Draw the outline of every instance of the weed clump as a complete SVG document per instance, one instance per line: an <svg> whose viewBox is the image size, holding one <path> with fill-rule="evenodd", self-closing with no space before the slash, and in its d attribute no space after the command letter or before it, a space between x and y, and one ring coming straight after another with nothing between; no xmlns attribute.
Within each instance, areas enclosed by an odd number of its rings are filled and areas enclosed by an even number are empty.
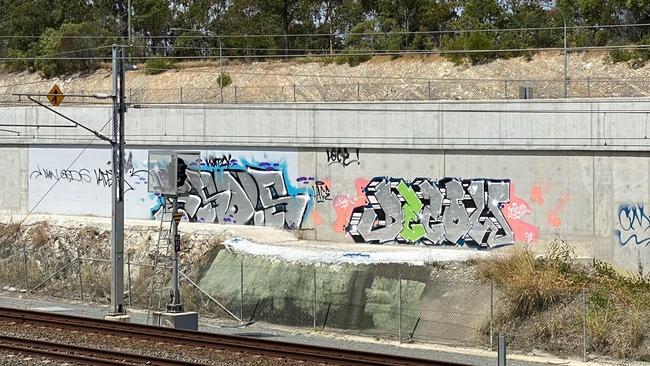
<svg viewBox="0 0 650 366"><path fill-rule="evenodd" d="M477 264L478 274L481 279L494 282L500 298L495 324L497 331L515 337L512 346L523 350L540 349L562 355L581 353L583 332L586 324L588 352L623 358L633 358L642 359L648 356L641 346L650 333L650 279L642 274L628 275L620 273L606 263L598 262L593 267L586 267L577 263L573 247L559 237L551 242L545 255L536 257L527 247L517 248L508 253L495 256L481 261Z"/></svg>

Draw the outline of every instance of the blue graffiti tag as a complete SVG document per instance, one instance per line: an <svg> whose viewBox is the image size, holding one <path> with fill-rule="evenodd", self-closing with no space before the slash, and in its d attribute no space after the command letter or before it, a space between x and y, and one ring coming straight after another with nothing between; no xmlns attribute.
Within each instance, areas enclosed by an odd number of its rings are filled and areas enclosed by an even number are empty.
<svg viewBox="0 0 650 366"><path fill-rule="evenodd" d="M643 204L621 204L618 209L617 214L619 228L615 230L615 235L619 245L624 246L631 242L637 245L643 245L648 246L650 243L650 216L645 212L645 208Z"/></svg>

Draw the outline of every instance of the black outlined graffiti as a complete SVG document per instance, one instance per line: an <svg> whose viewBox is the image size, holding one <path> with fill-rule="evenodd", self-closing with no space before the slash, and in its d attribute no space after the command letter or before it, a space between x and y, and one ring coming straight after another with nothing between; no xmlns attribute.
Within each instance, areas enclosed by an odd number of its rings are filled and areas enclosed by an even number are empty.
<svg viewBox="0 0 650 366"><path fill-rule="evenodd" d="M317 203L322 203L326 201L332 201L331 192L328 182L319 181L315 181L313 187L315 194L315 198Z"/></svg>
<svg viewBox="0 0 650 366"><path fill-rule="evenodd" d="M360 164L359 148L353 150L354 155L353 157L347 148L333 148L326 150L328 165L339 164L344 167L346 167L354 163L358 165Z"/></svg>
<svg viewBox="0 0 650 366"><path fill-rule="evenodd" d="M465 245L481 248L495 247L514 243L514 235L501 210L504 204L509 202L509 181L480 179L464 180L448 178L436 182L420 178L415 180L410 184L401 179L378 177L370 181L364 191L369 204L355 208L352 213L347 230L356 242L376 243L397 242L420 242L427 245Z"/></svg>
<svg viewBox="0 0 650 366"><path fill-rule="evenodd" d="M230 169L206 171L187 171L187 180L182 190L189 192L188 196L179 197L179 208L191 221L198 222L227 223L246 225L263 225L281 227L293 229L299 228L303 222L310 196L305 193L292 194L288 191L283 171L263 170L249 167L244 170L238 169ZM153 215L160 214L160 210Z"/></svg>

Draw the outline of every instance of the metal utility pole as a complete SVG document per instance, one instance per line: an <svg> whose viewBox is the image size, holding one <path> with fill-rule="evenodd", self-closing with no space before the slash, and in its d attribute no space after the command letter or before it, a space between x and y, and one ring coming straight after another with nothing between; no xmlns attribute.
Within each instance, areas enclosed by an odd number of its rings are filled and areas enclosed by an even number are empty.
<svg viewBox="0 0 650 366"><path fill-rule="evenodd" d="M128 0L127 3L127 14L128 34L128 45L131 46L132 44L132 39L131 20L131 0Z"/></svg>
<svg viewBox="0 0 650 366"><path fill-rule="evenodd" d="M568 99L569 93L569 88L568 84L569 80L568 71L568 58L567 51L566 22L566 18L564 21L564 97Z"/></svg>
<svg viewBox="0 0 650 366"><path fill-rule="evenodd" d="M172 260L172 281L171 300L170 304L167 304L167 312L183 312L183 307L181 300L178 281L179 277L178 264L180 248L180 236L178 233L178 223L180 219L178 211L178 197L174 196L172 199L172 213L171 234L174 241L174 250Z"/></svg>
<svg viewBox="0 0 650 366"><path fill-rule="evenodd" d="M220 103L224 103L223 88L223 76L224 78L223 70L222 49L222 43L221 39L218 35L217 37L219 44L219 54L220 74L219 78L220 82ZM212 32L209 32L214 36L216 35Z"/></svg>
<svg viewBox="0 0 650 366"><path fill-rule="evenodd" d="M113 133L112 146L112 168L113 178L111 184L112 197L111 236L111 306L109 316L117 316L126 314L123 302L124 294L124 185L123 181L124 147L124 102L125 80L124 69L125 65L124 58L124 50L122 46L113 45L112 50L113 100L113 108L112 129Z"/></svg>

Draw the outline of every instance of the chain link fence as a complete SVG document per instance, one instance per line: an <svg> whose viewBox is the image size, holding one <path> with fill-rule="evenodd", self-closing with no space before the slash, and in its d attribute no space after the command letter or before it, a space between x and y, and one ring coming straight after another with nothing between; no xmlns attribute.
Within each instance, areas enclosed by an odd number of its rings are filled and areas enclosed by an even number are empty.
<svg viewBox="0 0 650 366"><path fill-rule="evenodd" d="M433 276L428 271L425 277L408 267L390 266L381 267L313 265L255 260L233 254L224 261L211 265L206 273L204 265L185 262L181 268L181 298L186 310L198 311L200 315L224 322L236 322L234 315L244 322L253 321L294 327L297 332L327 331L408 342L428 343L496 350L498 334L505 334L510 350L522 352L540 351L557 356L588 360L603 357L604 342L609 342L608 329L629 324L615 324L616 318L612 315L628 311L623 304L607 308L602 305L602 295L585 290L568 292L559 297L551 311L542 310L529 317L518 318L507 315L510 303L493 283ZM6 290L103 303L110 302L110 261L106 255L72 250L53 250L46 248L24 248L17 244L0 250L0 284ZM141 257L136 260L129 254L125 267L125 303L128 307L159 311L169 302L171 262L162 257L155 272L152 258ZM636 332L643 335L643 320ZM647 319L648 314L640 314L638 319Z"/></svg>
<svg viewBox="0 0 650 366"><path fill-rule="evenodd" d="M565 84L563 80L551 79L530 80L524 79L424 79L420 81L403 81L359 82L332 84L246 85L230 85L221 90L219 86L204 88L185 86L169 89L139 88L127 88L125 95L128 103L133 105L144 104L173 104L268 103L335 102L429 101L438 100L504 100L527 99L560 99L565 97ZM587 79L571 79L566 82L566 98L633 98L648 97L650 93L650 79L637 78L633 79ZM64 90L68 95L63 102L67 105L110 104L110 99L97 99L94 95L111 93L105 90ZM15 102L30 103L25 97L18 98L9 94L1 94L0 102ZM47 103L46 97L40 96L41 102Z"/></svg>

